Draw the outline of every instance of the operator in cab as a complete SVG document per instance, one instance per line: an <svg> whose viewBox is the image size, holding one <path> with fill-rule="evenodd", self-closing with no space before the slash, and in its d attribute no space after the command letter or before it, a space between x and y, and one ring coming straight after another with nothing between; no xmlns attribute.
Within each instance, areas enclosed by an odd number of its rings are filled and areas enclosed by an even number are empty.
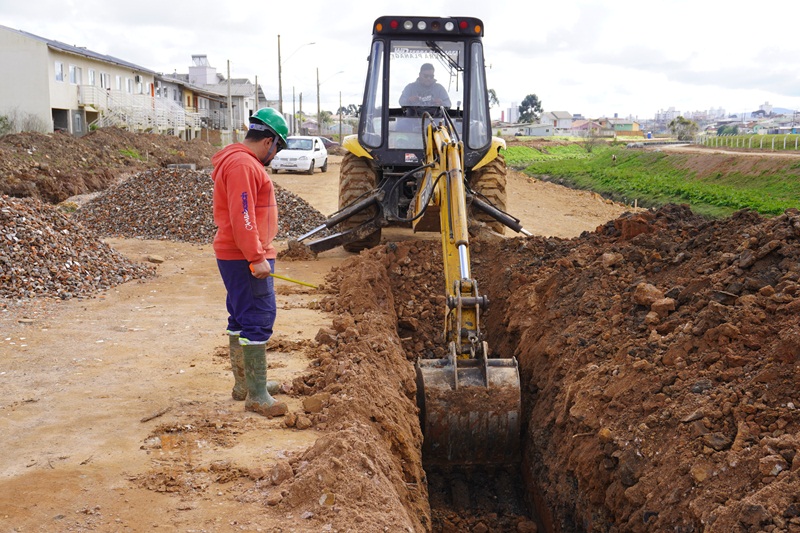
<svg viewBox="0 0 800 533"><path fill-rule="evenodd" d="M444 87L435 80L434 75L434 67L431 63L426 63L421 66L419 76L416 81L408 84L404 89L399 99L400 106L443 106L447 108L451 107L451 103L447 92Z"/></svg>

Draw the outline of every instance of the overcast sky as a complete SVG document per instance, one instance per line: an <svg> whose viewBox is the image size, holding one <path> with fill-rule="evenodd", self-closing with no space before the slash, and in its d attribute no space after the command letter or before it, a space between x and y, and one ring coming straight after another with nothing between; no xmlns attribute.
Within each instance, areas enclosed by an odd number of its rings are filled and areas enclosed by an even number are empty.
<svg viewBox="0 0 800 533"><path fill-rule="evenodd" d="M736 0L571 0L535 2L477 0L406 2L375 0L367 2L236 0L139 0L132 2L85 0L0 0L0 24L120 58L157 72L187 74L192 54L204 54L223 76L230 60L231 77L257 79L270 99L278 99L278 34L281 44L284 109L291 109L292 89L303 94L303 110L316 113L316 73L318 68L323 110L336 111L341 91L343 104L361 104L373 20L383 15L476 16L484 21L488 84L502 101L493 116L533 93L539 97L545 111L564 111L589 117L614 116L646 119L671 107L682 113L720 108L731 114L757 110L765 101L776 107L800 110L800 39L796 30L800 12L797 0L773 0L761 3Z"/></svg>

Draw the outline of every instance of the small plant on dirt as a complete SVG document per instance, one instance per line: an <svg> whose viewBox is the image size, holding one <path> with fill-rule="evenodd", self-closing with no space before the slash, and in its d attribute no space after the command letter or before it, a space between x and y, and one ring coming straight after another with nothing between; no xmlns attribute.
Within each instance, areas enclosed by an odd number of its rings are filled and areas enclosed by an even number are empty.
<svg viewBox="0 0 800 533"><path fill-rule="evenodd" d="M134 148L126 148L120 150L120 153L125 156L130 157L137 160L142 160L144 159L142 155Z"/></svg>
<svg viewBox="0 0 800 533"><path fill-rule="evenodd" d="M64 201L56 205L59 210L65 213L71 213L75 212L78 208L78 204L76 202L68 201Z"/></svg>
<svg viewBox="0 0 800 533"><path fill-rule="evenodd" d="M597 146L603 142L594 130L590 130L587 134L582 143L587 152L588 153L592 153L593 149Z"/></svg>

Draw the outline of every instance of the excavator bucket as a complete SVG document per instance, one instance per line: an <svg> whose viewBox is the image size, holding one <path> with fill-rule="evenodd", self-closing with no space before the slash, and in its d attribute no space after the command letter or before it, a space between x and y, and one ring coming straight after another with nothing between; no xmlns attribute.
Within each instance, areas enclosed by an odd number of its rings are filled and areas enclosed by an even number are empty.
<svg viewBox="0 0 800 533"><path fill-rule="evenodd" d="M416 366L417 376L417 398L424 437L423 446L423 464L430 466L511 465L520 462L520 430L521 408L519 370L516 359L489 359L483 358L459 359L452 354L446 359L419 359Z"/></svg>

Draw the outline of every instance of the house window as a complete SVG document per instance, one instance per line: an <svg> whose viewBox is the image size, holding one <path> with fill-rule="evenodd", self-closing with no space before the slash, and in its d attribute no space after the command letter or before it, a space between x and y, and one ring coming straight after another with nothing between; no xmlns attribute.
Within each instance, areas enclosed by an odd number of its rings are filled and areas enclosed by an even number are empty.
<svg viewBox="0 0 800 533"><path fill-rule="evenodd" d="M121 91L122 89L122 78L120 75L116 75L116 89L117 91Z"/></svg>
<svg viewBox="0 0 800 533"><path fill-rule="evenodd" d="M69 80L71 84L81 85L82 81L82 69L79 67L73 65L69 65Z"/></svg>
<svg viewBox="0 0 800 533"><path fill-rule="evenodd" d="M134 88L134 83L133 79L129 78L126 78L126 89L127 93L132 94L133 94Z"/></svg>
<svg viewBox="0 0 800 533"><path fill-rule="evenodd" d="M64 80L64 70L63 63L59 61L55 61L55 80L61 82L65 81Z"/></svg>
<svg viewBox="0 0 800 533"><path fill-rule="evenodd" d="M101 88L107 89L111 89L111 78L110 74L101 72L100 75L100 84Z"/></svg>
<svg viewBox="0 0 800 533"><path fill-rule="evenodd" d="M91 87L96 85L96 74L94 69L89 69L88 72L88 83Z"/></svg>

